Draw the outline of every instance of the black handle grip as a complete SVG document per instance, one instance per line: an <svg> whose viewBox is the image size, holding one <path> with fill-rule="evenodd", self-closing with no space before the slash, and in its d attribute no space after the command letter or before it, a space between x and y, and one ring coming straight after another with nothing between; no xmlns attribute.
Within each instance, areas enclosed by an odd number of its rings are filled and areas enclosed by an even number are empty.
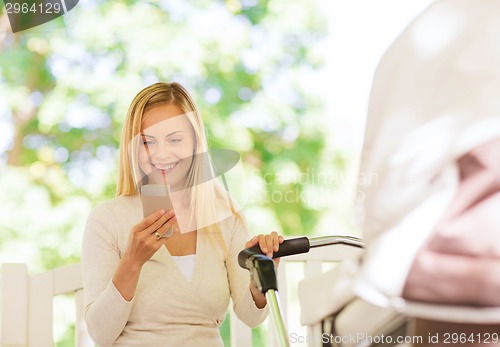
<svg viewBox="0 0 500 347"><path fill-rule="evenodd" d="M298 238L290 239L286 240L281 244L279 246L279 250L273 253L273 258L277 258L296 254L307 253L310 249L310 245L308 237L300 237ZM239 265L243 268L248 269L247 263L247 259L254 255L259 254L259 255L263 254L260 249L259 245L257 245L247 249L245 249L238 254L238 261Z"/></svg>

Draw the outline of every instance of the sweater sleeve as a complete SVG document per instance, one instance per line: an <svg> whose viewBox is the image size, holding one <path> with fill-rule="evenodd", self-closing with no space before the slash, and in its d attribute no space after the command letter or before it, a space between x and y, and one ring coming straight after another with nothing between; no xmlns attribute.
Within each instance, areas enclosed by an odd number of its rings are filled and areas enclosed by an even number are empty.
<svg viewBox="0 0 500 347"><path fill-rule="evenodd" d="M85 315L88 331L95 343L102 347L109 346L114 342L121 333L128 320L132 306L133 301L126 301L115 287L111 280L120 259L120 252L118 248L117 234L113 232L110 212L105 205L100 205L91 212L87 220L82 245L82 266L84 289Z"/></svg>
<svg viewBox="0 0 500 347"><path fill-rule="evenodd" d="M250 282L250 276L249 271L240 267L237 260L239 252L244 249L245 243L250 239L244 220L240 217L236 215L234 227L232 231L228 257L226 263L230 288L230 292L233 303L234 311L239 319L252 328L258 326L266 319L268 312L268 305L261 309L256 306L249 288Z"/></svg>

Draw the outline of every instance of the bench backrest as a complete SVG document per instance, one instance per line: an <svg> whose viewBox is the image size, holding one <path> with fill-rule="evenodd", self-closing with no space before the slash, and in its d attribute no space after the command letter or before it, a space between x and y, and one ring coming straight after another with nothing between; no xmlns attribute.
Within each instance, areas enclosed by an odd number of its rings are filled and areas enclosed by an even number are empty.
<svg viewBox="0 0 500 347"><path fill-rule="evenodd" d="M55 296L66 294L74 295L75 309L75 338L74 347L95 347L94 343L88 335L84 319L83 287L80 263L57 268L40 274L28 275L28 268L26 264L12 264L7 263L1 265L0 337L0 345L4 347L9 346L54 346L53 330L54 320L54 308L53 301ZM286 324L290 323L294 329L304 329L304 333L310 336L317 335L319 327L300 327L297 317L299 308L296 295L288 295L287 287L293 292L298 281L306 277L315 275L323 272L325 262L331 263L341 261L350 255L352 250L339 246L333 250L329 247L312 249L309 253L282 258L278 272L279 294L283 316ZM230 324L231 346L252 346L252 333L250 328L240 321L230 309ZM266 346L277 346L273 334L271 318L267 319L268 336ZM303 270L298 270L297 265Z"/></svg>

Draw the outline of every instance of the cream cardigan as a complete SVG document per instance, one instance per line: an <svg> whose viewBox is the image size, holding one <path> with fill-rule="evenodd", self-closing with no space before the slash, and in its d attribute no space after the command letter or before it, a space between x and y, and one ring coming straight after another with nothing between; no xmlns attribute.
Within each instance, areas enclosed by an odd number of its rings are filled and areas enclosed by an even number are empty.
<svg viewBox="0 0 500 347"><path fill-rule="evenodd" d="M85 300L85 317L90 335L99 346L223 346L219 328L225 317L231 296L235 312L239 318L252 328L261 324L267 315L267 307L259 310L255 305L249 289L249 273L238 265L237 256L249 238L244 222L234 217L227 219L220 224L229 254L228 260L224 261L224 253L219 249L215 249L207 235L199 232L197 238L196 265L190 282L185 278L165 247L160 248L142 268L135 296L130 302L125 300L114 286L111 279L116 269L122 253L125 249L130 229L143 218L140 198L136 197L119 197L99 205L92 211L87 220L82 249L82 257Z"/></svg>

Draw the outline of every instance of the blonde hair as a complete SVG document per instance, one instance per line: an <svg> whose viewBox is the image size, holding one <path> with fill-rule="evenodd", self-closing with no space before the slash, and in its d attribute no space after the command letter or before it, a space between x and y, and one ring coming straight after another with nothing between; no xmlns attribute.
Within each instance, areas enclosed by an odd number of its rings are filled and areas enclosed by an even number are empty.
<svg viewBox="0 0 500 347"><path fill-rule="evenodd" d="M116 191L116 196L132 196L138 194L142 182L138 182L137 176L135 172L137 166L135 162L134 151L130 151L130 146L140 133L143 120L148 111L156 107L167 104L173 104L182 110L191 124L195 139L195 149L192 163L185 185L191 189L191 218L195 219L204 231L209 231L209 235L220 235L215 239L221 244L227 256L227 249L218 224L218 213L221 208L242 221L242 216L234 209L234 203L218 182L214 179L204 182L208 162L203 160L204 154L208 155L208 146L203 122L199 111L193 99L184 87L177 83L163 83L159 82L141 90L133 100L128 110L123 129L120 146L118 179ZM215 177L210 164L211 177Z"/></svg>

